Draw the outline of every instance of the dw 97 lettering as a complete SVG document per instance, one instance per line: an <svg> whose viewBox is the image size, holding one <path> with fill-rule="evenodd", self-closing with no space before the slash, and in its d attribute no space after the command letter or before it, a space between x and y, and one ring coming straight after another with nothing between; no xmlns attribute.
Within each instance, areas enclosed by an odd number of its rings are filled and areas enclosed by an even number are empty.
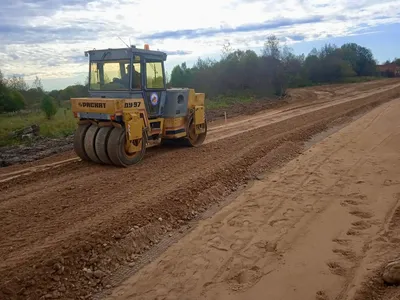
<svg viewBox="0 0 400 300"><path fill-rule="evenodd" d="M128 102L130 103L125 103L124 108L139 108L141 104L141 102Z"/></svg>

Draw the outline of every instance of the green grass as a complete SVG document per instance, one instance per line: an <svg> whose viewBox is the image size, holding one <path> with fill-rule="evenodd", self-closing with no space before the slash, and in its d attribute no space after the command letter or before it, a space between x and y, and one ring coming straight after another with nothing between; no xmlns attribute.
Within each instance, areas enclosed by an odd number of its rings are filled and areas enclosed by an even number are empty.
<svg viewBox="0 0 400 300"><path fill-rule="evenodd" d="M35 124L40 125L40 135L42 136L54 138L64 137L73 133L76 127L76 122L70 109L60 108L54 117L49 121L42 112L33 112L24 114L22 113L10 116L5 114L0 115L0 146L15 144L21 144L22 141L10 137L9 134L14 131Z"/></svg>

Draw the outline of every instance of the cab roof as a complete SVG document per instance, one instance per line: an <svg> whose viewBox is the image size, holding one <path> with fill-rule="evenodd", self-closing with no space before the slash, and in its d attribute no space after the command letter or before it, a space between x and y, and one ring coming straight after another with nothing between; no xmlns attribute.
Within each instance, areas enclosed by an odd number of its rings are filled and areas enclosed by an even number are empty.
<svg viewBox="0 0 400 300"><path fill-rule="evenodd" d="M85 56L89 56L91 61L115 60L130 59L133 55L137 55L147 60L151 60L166 61L167 55L165 52L153 50L136 48L135 46L130 46L132 47L120 48L96 49L85 51Z"/></svg>

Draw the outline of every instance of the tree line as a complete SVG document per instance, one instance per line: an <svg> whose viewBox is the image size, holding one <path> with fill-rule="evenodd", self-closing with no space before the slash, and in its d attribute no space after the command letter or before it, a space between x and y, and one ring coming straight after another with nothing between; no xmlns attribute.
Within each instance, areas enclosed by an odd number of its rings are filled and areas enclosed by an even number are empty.
<svg viewBox="0 0 400 300"><path fill-rule="evenodd" d="M277 37L272 35L268 37L260 54L252 50L233 50L229 43L223 46L221 60L199 58L192 67L188 67L186 63L174 66L168 83L168 87L189 87L206 93L208 98L214 98L221 95L234 96L244 95L261 96L284 95L287 88L308 86L316 84L341 82L358 77L373 76L391 76L387 73L380 73L377 68L377 63L371 51L355 43L347 43L338 48L336 45L326 44L319 50L314 48L308 55L295 55L289 47L282 45ZM5 78L0 71L0 112L11 112L26 109L41 109L53 115L56 107L61 105L72 97L83 97L88 96L88 80L83 84L78 83L61 90L45 91L42 85L40 78L36 77L31 87L26 83L23 77L17 76ZM384 63L400 65L400 59L395 59Z"/></svg>
<svg viewBox="0 0 400 300"><path fill-rule="evenodd" d="M347 43L340 47L330 44L325 44L320 50L314 49L307 55L295 55L289 47L281 45L279 39L275 36L269 36L260 54L252 50L233 50L229 43L225 44L222 51L222 56L220 60L204 59L199 58L197 62L190 69L185 62L176 66L172 69L169 87L190 87L203 92L209 97L216 97L220 95L234 96L238 94L259 96L274 95L283 96L288 88L303 87L316 84L342 82L346 82L357 77L384 76L388 74L381 74L377 69L377 63L371 51L355 43ZM400 58L392 62L400 63Z"/></svg>
<svg viewBox="0 0 400 300"><path fill-rule="evenodd" d="M88 95L88 84L86 83L85 85L78 83L60 90L45 91L41 82L41 80L37 75L31 86L27 84L22 76L13 76L10 78L5 78L0 69L0 113L7 112L13 112L26 109L30 110L41 109L49 119L57 112L57 108L63 106L63 101L68 100L72 97L84 97Z"/></svg>
<svg viewBox="0 0 400 300"><path fill-rule="evenodd" d="M400 66L400 58L395 58L392 60L393 61L387 60L382 64L385 65L389 65L394 64L398 66Z"/></svg>

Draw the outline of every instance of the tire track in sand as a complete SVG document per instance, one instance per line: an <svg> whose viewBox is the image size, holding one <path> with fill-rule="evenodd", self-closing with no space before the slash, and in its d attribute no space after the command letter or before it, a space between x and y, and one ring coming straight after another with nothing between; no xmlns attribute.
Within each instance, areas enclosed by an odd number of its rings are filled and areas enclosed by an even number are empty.
<svg viewBox="0 0 400 300"><path fill-rule="evenodd" d="M393 125L400 108L400 99L389 110L384 111L385 106L377 109L312 148L297 159L257 182L247 191L209 220L204 221L187 236L171 247L161 256L113 291L107 299L128 299L132 297L139 300L162 298L196 299L200 296L204 299L313 299L344 299L371 238L378 231L394 202L393 193L395 186L388 186L382 191L382 184L389 178L400 176L399 172L388 159L393 157L393 145L399 145L393 132L399 129ZM360 231L362 235L348 235L349 229ZM386 172L375 169L375 165L384 166ZM370 136L379 136L380 140L373 140Z"/></svg>

